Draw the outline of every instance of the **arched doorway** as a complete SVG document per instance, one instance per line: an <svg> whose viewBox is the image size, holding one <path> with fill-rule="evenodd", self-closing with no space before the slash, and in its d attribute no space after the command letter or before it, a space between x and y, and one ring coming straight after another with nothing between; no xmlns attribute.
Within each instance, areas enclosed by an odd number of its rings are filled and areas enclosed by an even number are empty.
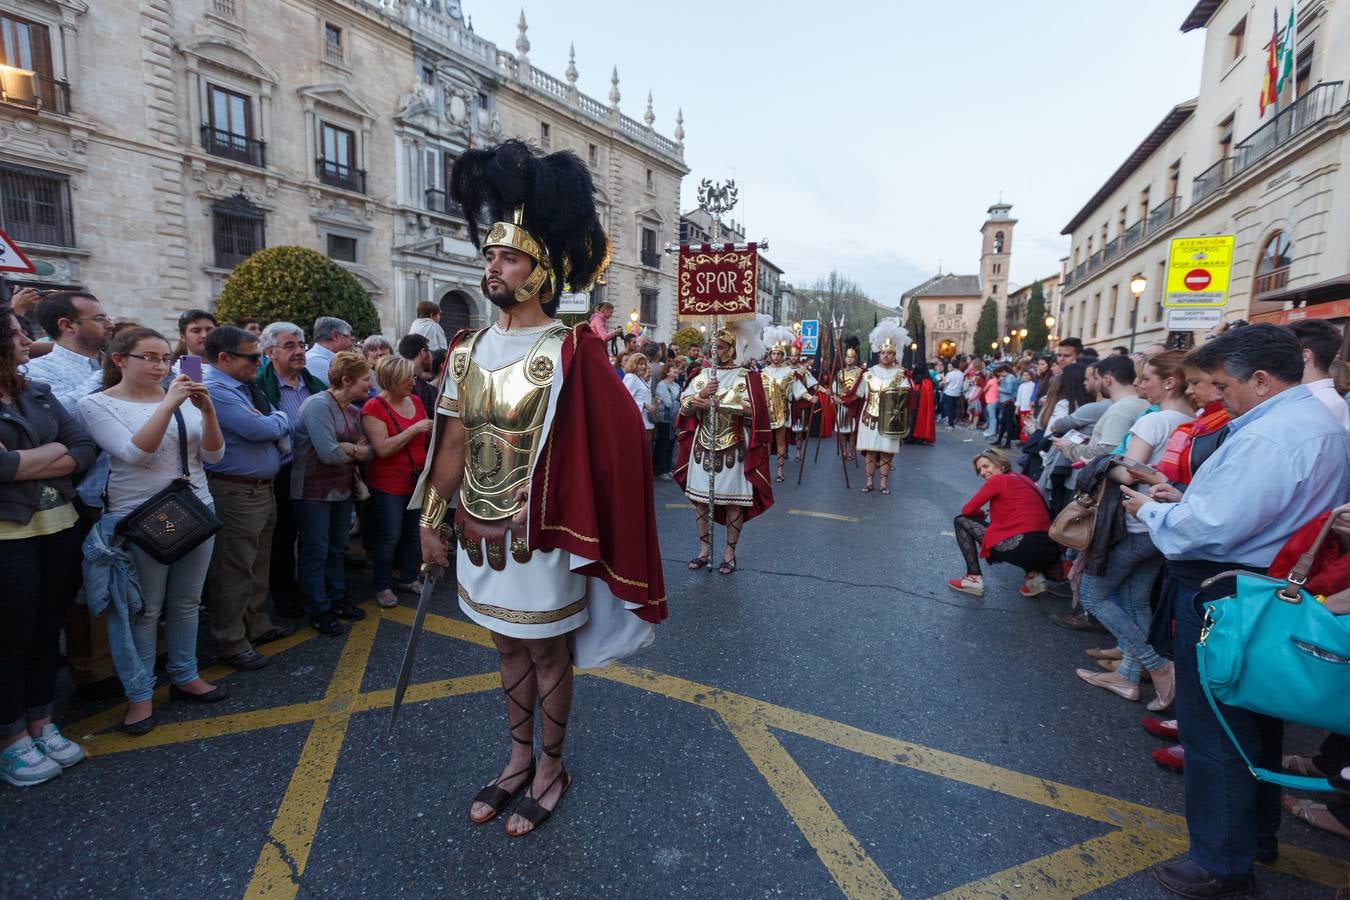
<svg viewBox="0 0 1350 900"><path fill-rule="evenodd" d="M439 304L441 311L440 325L447 336L455 334L459 330L471 327L472 307L469 297L461 291L455 290L449 290L441 297Z"/></svg>

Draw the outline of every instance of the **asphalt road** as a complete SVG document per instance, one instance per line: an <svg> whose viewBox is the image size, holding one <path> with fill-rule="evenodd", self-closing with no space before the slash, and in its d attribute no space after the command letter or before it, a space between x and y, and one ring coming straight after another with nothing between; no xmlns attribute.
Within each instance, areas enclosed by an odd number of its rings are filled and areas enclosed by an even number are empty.
<svg viewBox="0 0 1350 900"><path fill-rule="evenodd" d="M968 461L984 441L961 429L900 453L889 496L847 490L828 446L797 487L793 466L772 510L746 527L734 576L687 572L684 563L697 552L692 512L673 483L657 482L657 502L671 613L654 646L621 666L579 676L565 755L575 783L552 822L522 841L465 819L470 797L500 769L508 745L493 653L443 588L434 600L411 691L392 741L385 736L391 694L413 606L372 614L340 640L303 631L269 649L271 666L256 673L207 672L230 686L232 697L211 708L168 703L156 713L163 724L141 739L109 732L121 707L70 701L59 712L68 736L85 741L92 758L46 786L0 791L0 896L86 897L277 896L649 897L1018 896L1161 897L1144 869L1185 849L1180 779L1148 759L1159 743L1137 725L1144 708L1086 686L1072 674L1099 637L1055 629L1045 617L1068 601L1017 596L1017 572L994 568L983 600L955 593L944 582L961 571L950 518L977 485ZM1259 871L1265 896L1325 898L1350 881L1350 845L1287 819L1281 871ZM354 597L370 595L365 572L350 574ZM1311 747L1316 736L1294 729L1288 746Z"/></svg>

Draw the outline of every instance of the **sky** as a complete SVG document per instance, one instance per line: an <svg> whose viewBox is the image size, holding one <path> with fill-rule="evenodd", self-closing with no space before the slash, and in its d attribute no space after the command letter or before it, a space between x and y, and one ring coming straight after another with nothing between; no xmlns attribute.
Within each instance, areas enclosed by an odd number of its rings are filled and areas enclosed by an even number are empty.
<svg viewBox="0 0 1350 900"><path fill-rule="evenodd" d="M1057 273L1070 244L1059 232L1172 106L1198 93L1204 31L1179 33L1192 2L1061 0L819 3L747 0L732 4L638 3L631 0L531 0L525 4L531 64L561 78L574 42L580 90L607 104L612 68L619 67L622 112L640 121L651 90L658 132L672 136L677 108L683 108L686 135L682 211L695 207L698 181L736 179L741 201L731 216L746 226L747 238L769 240L767 255L796 287L807 288L835 267L880 302L896 306L902 293L938 272L978 273L981 224L990 205L1003 198L1018 221L1012 247L1011 280L1019 284ZM520 4L465 0L477 34L514 53Z"/></svg>

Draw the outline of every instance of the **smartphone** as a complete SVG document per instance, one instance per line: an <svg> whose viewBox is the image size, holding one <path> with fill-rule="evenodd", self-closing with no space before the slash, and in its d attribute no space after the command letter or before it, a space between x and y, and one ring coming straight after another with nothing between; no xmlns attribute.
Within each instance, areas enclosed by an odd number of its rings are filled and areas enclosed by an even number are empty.
<svg viewBox="0 0 1350 900"><path fill-rule="evenodd" d="M1086 445L1090 440L1090 436L1082 433L1074 428L1063 435L1063 439L1069 442Z"/></svg>
<svg viewBox="0 0 1350 900"><path fill-rule="evenodd" d="M202 383L202 365L200 356L190 355L183 355L179 361L180 373L188 376L194 383Z"/></svg>

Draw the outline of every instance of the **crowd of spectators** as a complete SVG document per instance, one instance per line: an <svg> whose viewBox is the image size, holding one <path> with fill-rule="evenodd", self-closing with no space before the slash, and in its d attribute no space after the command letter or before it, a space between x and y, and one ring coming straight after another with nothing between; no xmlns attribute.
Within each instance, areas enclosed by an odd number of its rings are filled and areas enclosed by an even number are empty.
<svg viewBox="0 0 1350 900"><path fill-rule="evenodd" d="M434 308L419 307L413 331L396 344L377 334L357 344L348 322L324 315L305 328L290 322L220 324L207 310L189 310L179 318L176 339L134 323L115 323L96 297L87 293L22 291L0 310L0 571L18 602L0 604L0 779L22 787L47 781L84 758L83 748L63 736L51 717L62 635L76 691L90 697L124 696L128 702L120 730L139 736L155 728L156 665L163 653L170 700L212 704L228 692L200 677L198 628L204 622L219 660L241 671L261 670L269 661L257 648L292 635L298 619L331 636L365 615L344 576L350 564L373 567L374 599L381 607L397 605L396 592L421 592L417 511L407 509L426 456L446 342ZM118 536L118 522L185 475L191 491L220 520L220 531L168 565ZM348 545L355 534L367 551Z"/></svg>
<svg viewBox="0 0 1350 900"><path fill-rule="evenodd" d="M1020 595L1060 597L1073 605L1048 617L1058 626L1108 635L1105 645L1087 650L1090 664L1073 669L1079 680L1131 702L1142 700L1141 683L1153 685L1142 727L1177 744L1153 752L1154 762L1183 774L1190 851L1185 858L1152 868L1160 885L1178 896L1232 896L1252 888L1254 863L1275 861L1281 808L1317 827L1350 840L1350 800L1297 798L1253 777L1237 746L1259 767L1344 780L1350 773L1350 739L1331 734L1317 753L1282 755L1283 721L1222 704L1231 740L1202 691L1197 656L1206 602L1232 593L1232 580L1206 583L1218 574L1240 569L1283 578L1323 521L1350 499L1350 415L1343 372L1343 335L1329 322L1309 318L1290 326L1234 324L1221 326L1189 353L1157 346L1095 358L1076 339L1060 342L1055 355L997 362L988 376L965 361L941 374L947 427L962 417L973 428L983 419L993 447L977 454L972 464L984 483L956 517L953 528L967 571L948 583L953 589L981 597L988 591L980 561L1007 563L1023 571ZM1319 556L1313 572L1319 599L1340 615L1350 613L1350 566L1334 566ZM1333 524L1338 543L1328 560L1350 552L1349 514Z"/></svg>

